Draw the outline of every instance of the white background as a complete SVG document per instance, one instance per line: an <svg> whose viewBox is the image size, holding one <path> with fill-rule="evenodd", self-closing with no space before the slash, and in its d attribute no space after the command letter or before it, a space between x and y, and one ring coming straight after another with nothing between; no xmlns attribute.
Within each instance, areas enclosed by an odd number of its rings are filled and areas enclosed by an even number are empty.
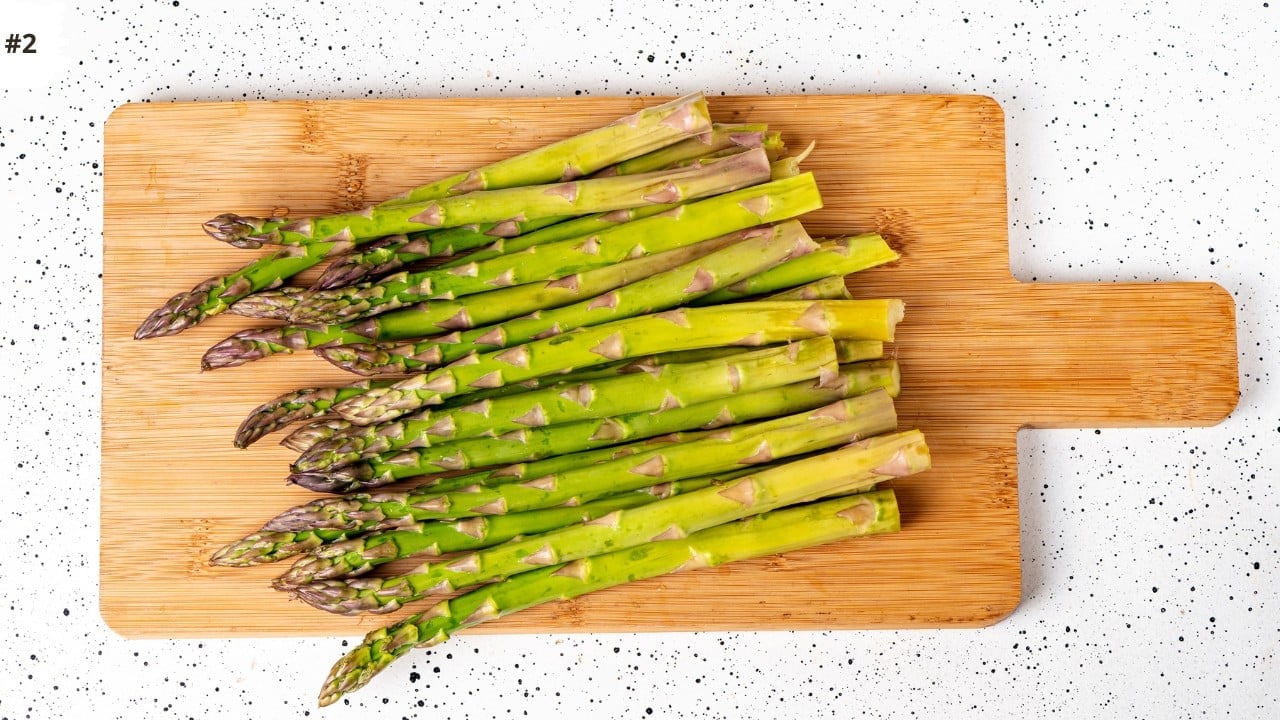
<svg viewBox="0 0 1280 720"><path fill-rule="evenodd" d="M0 55L0 215L5 219L0 290L0 460L6 500L0 514L0 718L407 717L1002 717L1275 717L1279 714L1276 466L1280 458L1280 407L1273 376L1277 346L1277 211L1280 21L1276 2L994 3L795 2L514 2L279 2L265 8L189 0L45 3L38 13L0 0L0 35L40 31L37 56ZM347 706L315 711L313 696L330 663L343 652L340 640L124 641L105 628L96 610L102 124L113 107L129 101L680 93L698 89L716 93L983 93L1002 102L1007 119L1012 267L1022 280L1216 280L1237 301L1242 402L1230 420L1212 429L1025 432L1019 437L1025 600L1013 617L990 629L946 631L464 637L395 665Z"/></svg>

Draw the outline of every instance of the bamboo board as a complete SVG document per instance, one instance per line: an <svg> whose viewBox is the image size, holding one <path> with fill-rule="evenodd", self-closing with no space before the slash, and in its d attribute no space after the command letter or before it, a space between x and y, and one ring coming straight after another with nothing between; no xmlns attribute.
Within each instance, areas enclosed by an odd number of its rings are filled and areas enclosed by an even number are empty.
<svg viewBox="0 0 1280 720"><path fill-rule="evenodd" d="M1012 612L1021 597L1016 432L1021 427L1085 427L1213 424L1231 412L1238 395L1233 301L1214 284L1022 284L1011 278L1008 260L1003 116L994 100L965 96L714 97L714 118L768 123L796 147L815 139L818 148L805 165L817 175L827 206L805 219L813 235L880 230L904 252L900 264L852 277L854 295L904 297L909 311L897 344L905 388L898 405L902 425L922 428L934 453L934 470L896 484L903 510L904 532L649 581L531 610L480 628L489 632L872 628L985 626ZM101 610L108 624L126 637L360 634L389 620L328 617L267 587L278 568L220 569L204 562L218 546L255 529L275 512L311 497L280 482L292 454L268 441L239 452L229 442L240 419L257 404L287 389L344 378L311 355L273 358L250 366L201 374L198 361L205 347L252 322L224 315L179 336L135 343L131 332L153 307L217 271L238 268L250 255L205 238L199 223L221 211L301 216L363 206L421 183L603 124L641 106L638 98L128 104L112 114L105 132L104 312L101 537Z"/></svg>

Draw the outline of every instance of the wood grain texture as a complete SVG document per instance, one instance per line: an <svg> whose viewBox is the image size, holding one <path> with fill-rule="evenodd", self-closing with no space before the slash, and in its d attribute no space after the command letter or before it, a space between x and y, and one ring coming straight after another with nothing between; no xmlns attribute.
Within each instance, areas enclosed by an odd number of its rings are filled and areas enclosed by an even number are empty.
<svg viewBox="0 0 1280 720"><path fill-rule="evenodd" d="M1008 271L1003 114L991 99L965 96L714 97L715 119L769 122L794 145L818 141L807 167L816 173L827 206L805 219L813 234L882 231L904 254L903 262L853 277L854 295L903 297L909 310L896 347L906 387L899 404L902 425L922 428L934 453L934 470L896 484L903 508L904 532L654 580L536 609L480 628L487 632L906 627L990 624L1010 613L1021 598L1016 433L1019 427L1202 425L1218 422L1233 409L1238 393L1233 302L1215 284L1019 284ZM356 634L388 622L386 617L351 619L325 615L268 589L279 568L222 569L204 562L213 550L310 495L280 482L292 454L266 441L244 452L233 449L230 436L252 407L288 388L343 380L343 375L309 355L273 358L250 366L200 374L198 361L205 347L252 322L224 315L177 337L135 343L130 333L152 308L217 271L234 269L254 255L206 239L198 224L218 212L306 215L362 206L421 183L600 125L641 106L637 98L137 104L119 108L106 125L105 166L101 608L109 625L127 637Z"/></svg>

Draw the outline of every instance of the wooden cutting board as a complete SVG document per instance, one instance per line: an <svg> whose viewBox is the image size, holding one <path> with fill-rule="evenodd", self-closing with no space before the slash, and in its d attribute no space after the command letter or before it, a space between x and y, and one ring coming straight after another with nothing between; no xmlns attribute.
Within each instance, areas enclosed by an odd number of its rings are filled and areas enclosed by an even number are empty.
<svg viewBox="0 0 1280 720"><path fill-rule="evenodd" d="M714 97L716 120L768 122L795 148L818 142L806 166L816 173L827 206L805 219L813 235L881 231L904 253L900 263L851 278L857 297L901 296L909 308L896 348L903 370L900 422L923 429L934 452L934 470L896 484L905 520L903 532L640 583L532 610L483 627L488 632L925 627L990 624L1011 613L1021 598L1016 433L1021 427L1099 427L1214 424L1231 412L1238 395L1233 299L1219 286L1205 283L1113 284L1025 284L1012 279L1008 261L1004 132L1001 108L989 98L964 96ZM358 634L388 622L388 617L353 619L326 615L268 589L277 567L222 569L205 564L212 551L311 495L281 483L291 453L267 440L243 452L230 445L236 424L252 407L287 389L345 378L313 356L278 357L243 367L200 374L202 350L252 322L224 315L179 336L136 343L130 334L151 309L210 275L231 270L256 255L207 239L199 223L220 212L307 215L363 206L422 183L603 124L642 106L639 98L559 98L126 105L112 114L105 131L101 610L108 624L126 637Z"/></svg>

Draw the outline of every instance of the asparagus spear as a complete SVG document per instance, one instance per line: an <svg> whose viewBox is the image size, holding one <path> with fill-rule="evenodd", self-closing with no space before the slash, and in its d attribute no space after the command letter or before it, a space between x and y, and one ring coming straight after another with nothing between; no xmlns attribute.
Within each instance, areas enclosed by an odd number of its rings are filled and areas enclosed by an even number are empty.
<svg viewBox="0 0 1280 720"><path fill-rule="evenodd" d="M668 434L621 445L550 457L542 460L458 475L438 475L421 478L421 482L410 489L394 492L358 493L322 498L291 508L269 520L262 528L263 533L341 530L353 534L406 527L420 521L439 519L427 515L417 506L421 501L442 493L478 486L498 485L600 463L631 456L654 447L692 441L708 435L711 431L699 431ZM272 541L289 542L288 538L281 536Z"/></svg>
<svg viewBox="0 0 1280 720"><path fill-rule="evenodd" d="M258 319L287 320L293 308L306 295L307 289L293 286L285 286L272 290L255 293L233 303L227 308L227 312L240 316Z"/></svg>
<svg viewBox="0 0 1280 720"><path fill-rule="evenodd" d="M718 566L725 563L780 553L850 538L897 531L900 526L898 507L892 490L881 490L776 511L696 532L683 539L662 540L533 570L441 602L429 610L370 633L332 668L320 692L319 704L326 707L367 684L380 671L413 648L440 644L461 630L547 602L565 600L621 584L685 570Z"/></svg>
<svg viewBox="0 0 1280 720"><path fill-rule="evenodd" d="M469 356L452 365L401 381L390 388L377 388L333 406L336 413L358 424L385 422L406 413L476 389L499 387L560 370L583 368L652 353L730 345L761 345L823 335L844 339L890 340L904 310L900 300L858 300L854 301L762 302L693 309L680 309L581 329L487 354Z"/></svg>
<svg viewBox="0 0 1280 720"><path fill-rule="evenodd" d="M406 523L387 529L368 531L363 529L343 530L324 528L291 532L261 530L224 546L211 557L210 563L217 566L242 567L275 562L306 553L276 585L300 585L318 579L358 575L392 560L417 554L444 555L503 542L515 536L541 532L602 515L623 507L630 507L733 478L726 476L709 476L675 483L666 483L612 496L577 507L552 508L489 518L476 518L460 521L436 520Z"/></svg>
<svg viewBox="0 0 1280 720"><path fill-rule="evenodd" d="M358 426L349 421L334 417L324 417L304 424L279 441L281 445L299 453L305 452L315 445L333 438Z"/></svg>
<svg viewBox="0 0 1280 720"><path fill-rule="evenodd" d="M316 352L340 367L372 365L400 367L402 372L418 372L455 361L473 352L484 352L558 334L574 329L661 311L686 304L696 298L791 259L812 252L816 246L797 221L789 221L773 227L740 231L726 238L737 242L697 259L575 303L496 324L424 339L385 350L363 344L320 348Z"/></svg>
<svg viewBox="0 0 1280 720"><path fill-rule="evenodd" d="M879 341L849 340L835 341L837 357L839 364L856 363L865 361L878 360L883 357L884 353L883 343Z"/></svg>
<svg viewBox="0 0 1280 720"><path fill-rule="evenodd" d="M578 174L587 174L701 132L710 127L704 99L696 95L640 111L609 126L592 131L411 191L402 199L415 202L478 188L506 188L569 179ZM230 304L258 290L277 287L289 278L317 264L340 249L340 243L320 242L301 249L292 246L225 275L205 280L190 291L176 295L146 318L134 334L136 339L175 334L227 309ZM205 228L224 235L218 239L272 232L285 221L244 218L225 218Z"/></svg>
<svg viewBox="0 0 1280 720"><path fill-rule="evenodd" d="M616 362L581 370L538 377L498 388L478 390L445 402L439 408L456 407L533 390L560 386L557 392L568 390L573 384L635 372L658 372L658 368L663 364L697 362L718 359L747 352L745 348L729 346L691 351L659 354ZM281 444L302 453L318 442L336 437L339 430L344 431L355 425L345 420L324 419L301 427L292 435L282 440ZM351 370L358 373L376 374L377 368L353 366Z"/></svg>
<svg viewBox="0 0 1280 720"><path fill-rule="evenodd" d="M743 463L762 462L812 451L840 443L850 435L868 436L893 428L893 403L887 392L879 390L809 411L752 424L729 427L690 442L644 450L629 457L587 467L573 468L529 481L440 493L418 500L417 507L429 517L464 517L522 511L571 502L586 502L611 493L641 487L662 480L678 479L719 472Z"/></svg>
<svg viewBox="0 0 1280 720"><path fill-rule="evenodd" d="M392 340L430 336L494 322L570 303L580 298L589 298L696 260L748 237L752 231L739 232L581 273L556 281L533 283L495 290L459 300L445 300L402 309L366 319L325 326L302 325L246 330L230 336L207 350L201 362L205 369L237 366L273 354L303 349L365 343L369 340Z"/></svg>
<svg viewBox="0 0 1280 720"><path fill-rule="evenodd" d="M596 519L616 510L637 507L679 494L725 483L750 473L752 469L740 469L726 473L674 482L610 496L578 507L560 507L506 515L472 518L455 521L427 521L404 528L379 532L320 546L311 550L273 583L277 589L290 590L318 581L363 575L379 566L395 560L422 555L437 556L494 546L517 537L546 532L572 524Z"/></svg>
<svg viewBox="0 0 1280 720"><path fill-rule="evenodd" d="M490 291L495 288L569 277L577 273L648 254L657 253L751 227L792 218L822 206L812 174L805 174L682 205L654 216L609 227L591 235L537 245L472 262L469 255L467 264L412 273L398 273L368 287L344 288L312 294L294 309L295 322L334 322L384 312L432 298L446 299Z"/></svg>
<svg viewBox="0 0 1280 720"><path fill-rule="evenodd" d="M309 289L313 291L327 290L354 284L391 273L409 264L432 257L448 256L487 246L504 237L522 236L547 227L563 223L569 218L551 217L531 220L520 223L496 223L388 236L362 245L362 249L336 258Z"/></svg>
<svg viewBox="0 0 1280 720"><path fill-rule="evenodd" d="M596 173L596 177L644 173L704 157L723 150L738 150L764 147L770 151L771 161L784 149L779 133L768 133L767 124L729 124L713 123L710 130L643 155L615 164Z"/></svg>
<svg viewBox="0 0 1280 720"><path fill-rule="evenodd" d="M410 204L485 190L516 187L556 180L570 180L625 160L639 156L709 130L711 126L705 100L699 92L656 106L648 107L605 126L497 162L469 172L460 173L410 190L373 207L378 208ZM207 222L204 230L216 239L231 243L259 236L269 236L293 222L329 220L331 218L312 218L291 221L281 218L257 218L226 214Z"/></svg>
<svg viewBox="0 0 1280 720"><path fill-rule="evenodd" d="M451 560L427 563L403 575L384 578L365 577L317 582L295 589L295 596L320 610L347 615L392 612L409 603L431 595L448 593L487 581L510 577L530 570L655 541L684 538L693 533L755 514L837 493L868 489L878 482L927 470L930 457L922 436L917 430L858 441L849 447L753 473L720 487L710 487L633 508L616 510L600 518L475 551Z"/></svg>
<svg viewBox="0 0 1280 720"><path fill-rule="evenodd" d="M454 228L442 231L393 236L377 241L379 246L338 258L312 287L313 291L331 289L357 283L367 278L389 273L411 263L431 257L449 256L494 243L494 231L504 230L501 226L488 225L475 228ZM681 162L707 157L712 153L730 148L745 149L763 146L772 162L784 148L777 133L766 133L763 125L714 125L710 131L600 171L596 176L637 174L671 167ZM529 230L552 224L559 217L523 222L519 235L527 244L513 244L504 251L512 251L535 244L588 234L599 229L591 226L593 221L616 222L619 215L646 216L661 212L666 206L612 212L571 221L573 228L559 228L553 233L542 233L536 238L529 238Z"/></svg>
<svg viewBox="0 0 1280 720"><path fill-rule="evenodd" d="M901 257L878 234L871 233L862 235L823 242L819 251L784 264L699 299L692 304L710 305L783 290L819 280L826 277L841 276L895 261Z"/></svg>
<svg viewBox="0 0 1280 720"><path fill-rule="evenodd" d="M397 382L391 379L369 379L338 387L306 388L285 393L258 407L243 421L237 431L234 442L236 447L244 448L266 435L297 421L311 419L324 414L336 403L352 398L371 389L391 387Z"/></svg>
<svg viewBox="0 0 1280 720"><path fill-rule="evenodd" d="M582 239L621 224L650 217L674 210L681 202L633 208L575 218L559 225L540 232L495 240L488 246L467 255L444 262L438 267L451 268L521 251L537 245L573 238ZM770 169L770 180L775 181L796 177L801 174L798 160L785 159L771 162ZM434 255L453 254L451 246L447 252L443 248ZM764 151L772 157L769 146L765 144ZM706 156L709 161L716 156Z"/></svg>
<svg viewBox="0 0 1280 720"><path fill-rule="evenodd" d="M655 366L654 371L622 374L567 386L559 385L448 408L428 409L411 416L379 425L357 426L310 448L291 466L295 472L314 472L343 467L376 454L435 445L483 435L496 436L521 429L643 412L661 411L716 400L740 393L744 394L814 378L824 371L835 372L835 351L832 339L822 336L783 347L774 347L700 363Z"/></svg>
<svg viewBox="0 0 1280 720"><path fill-rule="evenodd" d="M853 299L843 276L836 275L822 279L767 296L765 300L778 301L825 300L848 300Z"/></svg>
<svg viewBox="0 0 1280 720"><path fill-rule="evenodd" d="M326 527L339 529L389 527L401 521L429 519L436 516L425 513L439 494L477 486L488 486L535 478L651 450L654 446L689 442L701 438L700 434L678 431L695 428L720 428L741 423L799 413L880 389L896 397L899 385L897 366L892 360L844 367L834 381L825 384L807 381L654 414L640 413L614 419L611 432L626 438L648 438L640 441L558 456L483 472L443 478L434 478L412 490L399 493L364 494L335 499L321 499L287 510L263 526L269 530L293 531ZM340 488L356 474L375 476L385 471L405 477L414 473L407 455L404 464L395 468L372 466L368 471L350 469L340 479L321 474L306 481L317 481L317 489ZM583 440L582 446L600 445Z"/></svg>
<svg viewBox="0 0 1280 720"><path fill-rule="evenodd" d="M762 148L677 169L630 175L476 191L413 202L380 205L354 212L284 223L267 233L241 234L243 219L222 217L209 222L223 228L212 235L238 247L259 247L264 244L298 246L325 243L347 252L358 239L371 239L393 234L488 223L516 223L532 219L572 216L674 202L719 193L768 180L770 171L769 160Z"/></svg>
<svg viewBox="0 0 1280 720"><path fill-rule="evenodd" d="M583 370L542 376L502 387L475 391L446 402L441 407L453 407L560 384L560 391L568 389L572 384L633 372L658 372L657 368L664 364L697 362L741 354L749 350L741 347L730 346L697 349L689 351L664 353L610 363ZM335 437L339 430L345 431L354 425L348 421L332 418L323 418L301 427L291 435L282 440L281 444L301 453L319 441Z"/></svg>

